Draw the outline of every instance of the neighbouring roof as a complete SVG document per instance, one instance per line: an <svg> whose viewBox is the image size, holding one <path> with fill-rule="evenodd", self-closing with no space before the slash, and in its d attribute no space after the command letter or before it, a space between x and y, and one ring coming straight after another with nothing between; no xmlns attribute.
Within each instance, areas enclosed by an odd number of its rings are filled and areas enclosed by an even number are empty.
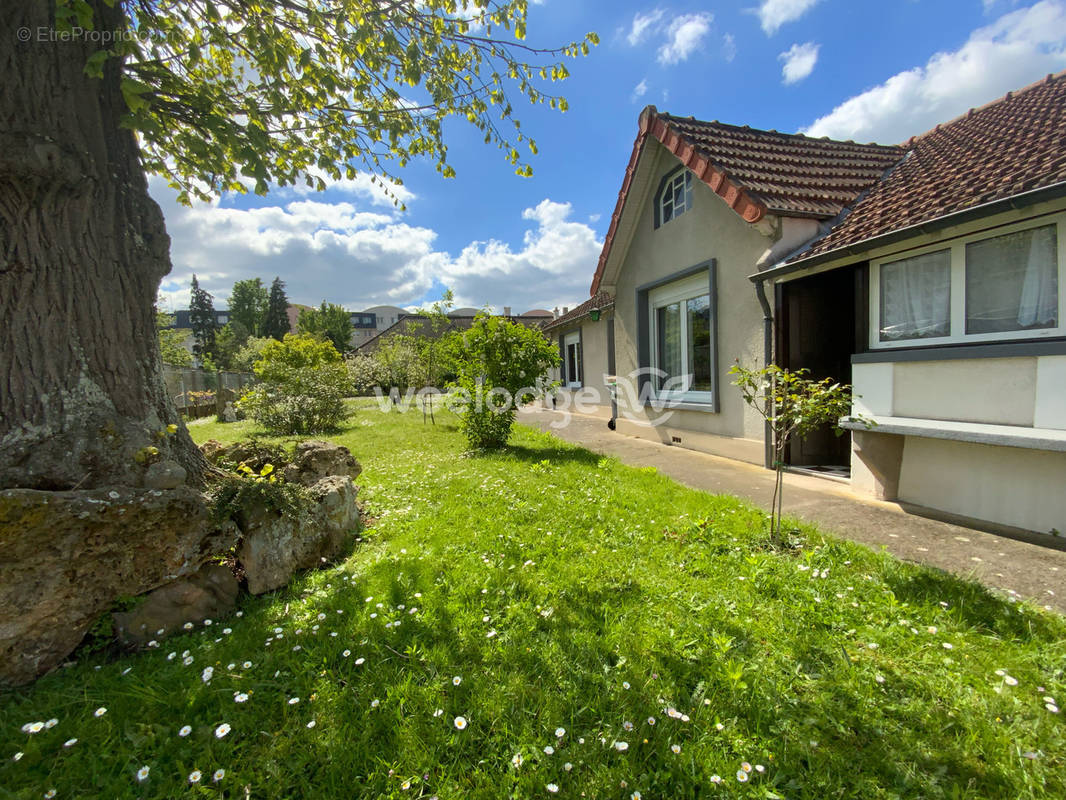
<svg viewBox="0 0 1066 800"><path fill-rule="evenodd" d="M548 331L574 321L585 316L594 309L604 310L613 307L614 299L609 293L602 291L597 293L581 304L541 326L541 330Z"/></svg>
<svg viewBox="0 0 1066 800"><path fill-rule="evenodd" d="M1066 71L1062 71L957 118L906 142L907 154L900 164L875 186L819 240L787 260L791 263L822 255L886 234L940 217L1066 181Z"/></svg>
<svg viewBox="0 0 1066 800"><path fill-rule="evenodd" d="M903 147L847 142L789 134L679 117L659 112L651 105L641 112L639 129L590 291L597 293L639 159L649 137L658 140L748 223L755 223L768 213L829 220L839 214L855 197L879 180L886 170L899 161L906 151Z"/></svg>

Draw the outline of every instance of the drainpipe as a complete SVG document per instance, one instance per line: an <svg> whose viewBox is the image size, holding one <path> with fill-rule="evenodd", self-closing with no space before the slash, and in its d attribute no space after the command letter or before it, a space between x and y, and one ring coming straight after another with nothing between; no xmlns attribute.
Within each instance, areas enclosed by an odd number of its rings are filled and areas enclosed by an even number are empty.
<svg viewBox="0 0 1066 800"><path fill-rule="evenodd" d="M773 327L774 323L772 311L766 295L764 280L754 280L756 295L764 315L764 367L773 364ZM774 468L773 459L774 445L771 425L767 420L764 430L765 447L764 452L764 466L768 469Z"/></svg>

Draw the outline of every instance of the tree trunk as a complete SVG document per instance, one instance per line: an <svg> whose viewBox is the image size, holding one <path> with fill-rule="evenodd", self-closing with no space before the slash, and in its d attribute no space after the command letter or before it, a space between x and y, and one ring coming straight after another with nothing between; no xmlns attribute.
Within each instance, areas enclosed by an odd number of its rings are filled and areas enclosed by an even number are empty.
<svg viewBox="0 0 1066 800"><path fill-rule="evenodd" d="M66 41L54 33L56 0L5 1L0 16L0 331L0 486L45 489L92 488L110 485L142 486L144 467L138 453L151 445L186 468L191 483L200 482L204 462L182 425L176 435L165 435L166 425L180 422L163 385L153 307L161 278L169 272L169 241L160 209L149 196L134 134L119 125L126 108L120 90L120 64L108 60L102 79L86 77L83 67L91 53L105 46L78 36ZM127 27L121 3L90 0L96 31L121 31Z"/></svg>

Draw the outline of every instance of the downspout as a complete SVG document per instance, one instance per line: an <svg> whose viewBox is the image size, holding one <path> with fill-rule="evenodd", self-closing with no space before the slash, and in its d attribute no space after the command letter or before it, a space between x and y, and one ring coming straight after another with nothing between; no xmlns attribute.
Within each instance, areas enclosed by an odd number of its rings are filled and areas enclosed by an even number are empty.
<svg viewBox="0 0 1066 800"><path fill-rule="evenodd" d="M765 290L765 283L761 280L754 280L755 288L758 301L763 310L764 336L764 366L770 366L773 362L773 333L774 323L773 314ZM764 424L764 466L768 469L774 468L773 457L774 449L773 434L771 424L767 420Z"/></svg>

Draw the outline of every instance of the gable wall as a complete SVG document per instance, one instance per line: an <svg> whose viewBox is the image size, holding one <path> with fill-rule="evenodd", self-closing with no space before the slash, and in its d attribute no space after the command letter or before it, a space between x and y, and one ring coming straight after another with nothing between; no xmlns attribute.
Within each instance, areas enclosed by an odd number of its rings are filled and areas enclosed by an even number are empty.
<svg viewBox="0 0 1066 800"><path fill-rule="evenodd" d="M617 376L629 385L632 397L637 397L638 387L629 376L638 366L636 290L640 286L714 258L717 263L718 302L717 306L719 414L701 410L676 410L668 425L657 428L643 427L627 419L628 415L644 421L659 415L625 403L627 392L621 392L620 406L628 405L627 416L620 407L619 431L670 442L675 435L682 439L681 445L762 464L763 457L763 421L747 408L727 373L736 358L748 366L761 366L763 347L763 315L748 275L755 273L755 264L773 241L743 220L708 187L698 180L693 182L693 208L655 230L654 225L654 202L660 179L680 164L657 143L652 144L658 149L656 174L641 208L635 232L624 255L613 291L615 295Z"/></svg>

